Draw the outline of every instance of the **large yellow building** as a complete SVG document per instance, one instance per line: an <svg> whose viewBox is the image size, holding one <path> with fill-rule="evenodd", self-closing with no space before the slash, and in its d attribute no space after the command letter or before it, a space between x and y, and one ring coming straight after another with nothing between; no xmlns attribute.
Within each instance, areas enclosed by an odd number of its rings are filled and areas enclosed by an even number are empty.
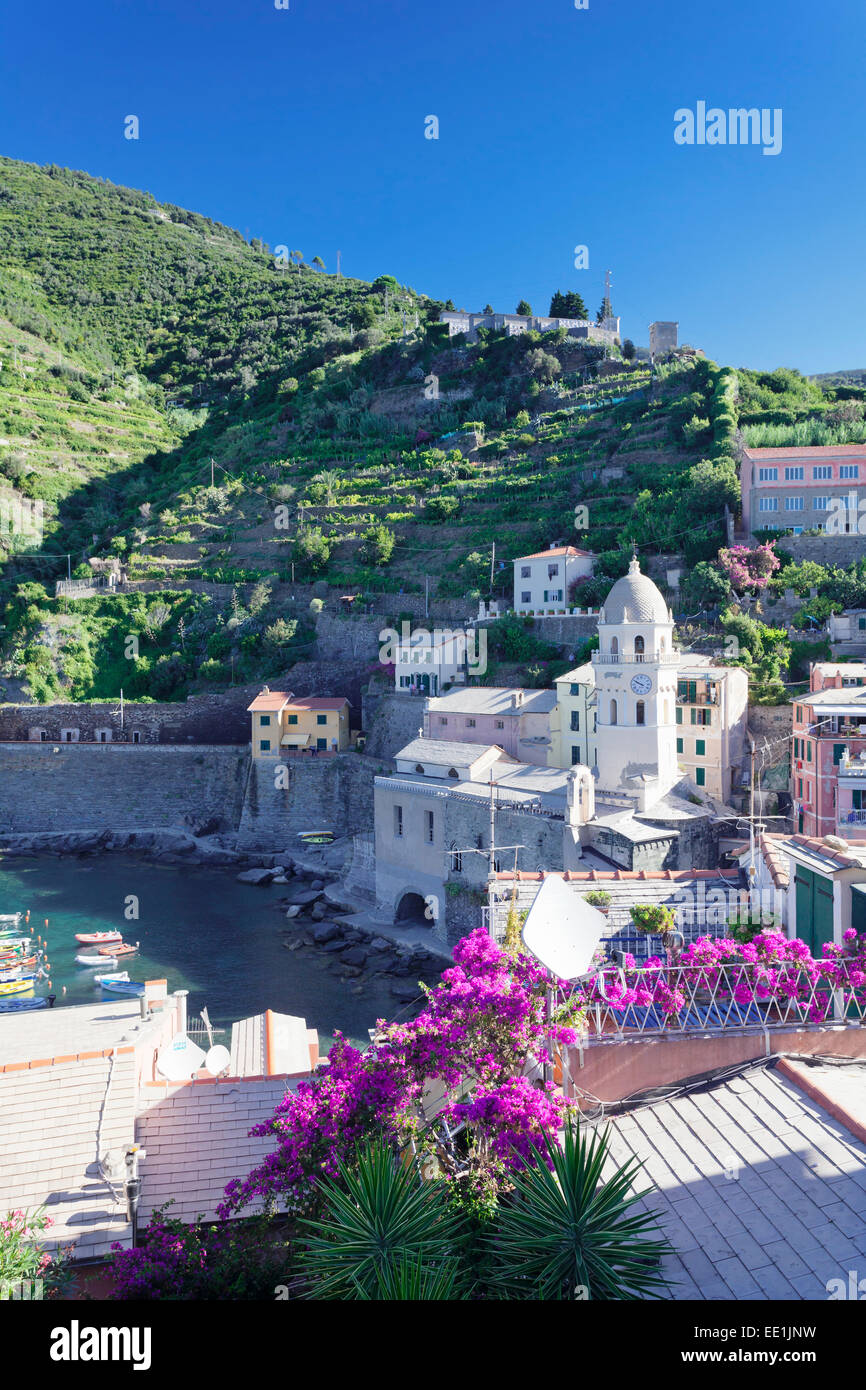
<svg viewBox="0 0 866 1390"><path fill-rule="evenodd" d="M271 690L266 686L248 708L252 716L252 750L254 758L275 758L293 752L332 753L344 750L349 746L349 702L345 697L296 699L291 692Z"/></svg>

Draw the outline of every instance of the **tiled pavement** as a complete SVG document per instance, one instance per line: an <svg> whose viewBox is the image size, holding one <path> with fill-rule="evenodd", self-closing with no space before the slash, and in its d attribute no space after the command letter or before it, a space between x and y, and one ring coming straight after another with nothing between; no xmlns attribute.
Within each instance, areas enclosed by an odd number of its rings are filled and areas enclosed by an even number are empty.
<svg viewBox="0 0 866 1390"><path fill-rule="evenodd" d="M827 1281L840 1278L847 1282L850 1269L866 1278L866 1147L777 1071L760 1068L742 1074L713 1089L653 1104L610 1119L611 1159L618 1164L633 1155L646 1164L637 1188L656 1187L639 1205L660 1215L675 1252L665 1260L664 1272L674 1282L669 1296L679 1300L766 1299L770 1300L827 1299Z"/></svg>

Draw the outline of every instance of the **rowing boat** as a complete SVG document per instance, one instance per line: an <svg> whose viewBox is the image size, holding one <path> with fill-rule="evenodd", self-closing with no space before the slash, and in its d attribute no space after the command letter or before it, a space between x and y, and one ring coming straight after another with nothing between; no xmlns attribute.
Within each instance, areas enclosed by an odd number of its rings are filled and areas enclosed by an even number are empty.
<svg viewBox="0 0 866 1390"><path fill-rule="evenodd" d="M122 957L136 953L140 947L138 941L134 945L122 942L104 947L99 949L98 953L100 957L108 957L117 958Z"/></svg>
<svg viewBox="0 0 866 1390"><path fill-rule="evenodd" d="M35 1010L53 1006L56 995L35 997L28 999L20 999L0 1000L0 1015Z"/></svg>
<svg viewBox="0 0 866 1390"><path fill-rule="evenodd" d="M83 953L75 956L76 963L86 966L105 966L106 962L104 956L97 954L91 954Z"/></svg>
<svg viewBox="0 0 866 1390"><path fill-rule="evenodd" d="M27 992L33 990L36 982L36 974L29 974L16 980L0 983L0 996L12 995Z"/></svg>
<svg viewBox="0 0 866 1390"><path fill-rule="evenodd" d="M75 940L83 945L90 946L102 946L112 942L122 942L122 933L118 931L110 931L108 932L102 932L75 934Z"/></svg>
<svg viewBox="0 0 866 1390"><path fill-rule="evenodd" d="M145 990L145 983L139 982L114 980L110 982L107 980L103 980L102 985L103 990L110 993L123 996L139 997L143 995Z"/></svg>

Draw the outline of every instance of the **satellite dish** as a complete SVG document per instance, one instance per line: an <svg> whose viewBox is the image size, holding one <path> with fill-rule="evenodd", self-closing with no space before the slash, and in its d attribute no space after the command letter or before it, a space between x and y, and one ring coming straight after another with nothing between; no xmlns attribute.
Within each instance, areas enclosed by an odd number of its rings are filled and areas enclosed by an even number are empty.
<svg viewBox="0 0 866 1390"><path fill-rule="evenodd" d="M560 877L550 877L545 879L529 911L521 933L525 946L546 968L561 979L574 980L590 972L592 959L607 924L607 918L584 899Z"/></svg>
<svg viewBox="0 0 866 1390"><path fill-rule="evenodd" d="M210 1048L204 1060L204 1067L212 1076L217 1076L224 1072L231 1062L231 1055L229 1051L224 1045L218 1044Z"/></svg>
<svg viewBox="0 0 866 1390"><path fill-rule="evenodd" d="M205 1059L205 1053L185 1033L178 1033L170 1044L159 1052L157 1058L157 1071L168 1080L187 1080L200 1069Z"/></svg>

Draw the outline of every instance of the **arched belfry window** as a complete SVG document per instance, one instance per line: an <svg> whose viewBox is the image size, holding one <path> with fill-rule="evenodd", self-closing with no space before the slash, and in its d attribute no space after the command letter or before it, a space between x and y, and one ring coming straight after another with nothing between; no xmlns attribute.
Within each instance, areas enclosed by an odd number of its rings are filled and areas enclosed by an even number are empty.
<svg viewBox="0 0 866 1390"><path fill-rule="evenodd" d="M645 725L645 705L643 700L637 702L636 707L636 725Z"/></svg>
<svg viewBox="0 0 866 1390"><path fill-rule="evenodd" d="M610 703L610 725L616 725L618 721L617 718L617 703L616 699L612 699Z"/></svg>
<svg viewBox="0 0 866 1390"><path fill-rule="evenodd" d="M637 635L634 640L634 649L636 654L644 654L645 648L645 643L643 635Z"/></svg>
<svg viewBox="0 0 866 1390"><path fill-rule="evenodd" d="M666 649L666 641L664 637L665 636L661 636L659 642L659 649L661 653L664 653Z"/></svg>
<svg viewBox="0 0 866 1390"><path fill-rule="evenodd" d="M611 640L611 644L610 648L611 654L618 655L618 640L616 636L613 636Z"/></svg>

